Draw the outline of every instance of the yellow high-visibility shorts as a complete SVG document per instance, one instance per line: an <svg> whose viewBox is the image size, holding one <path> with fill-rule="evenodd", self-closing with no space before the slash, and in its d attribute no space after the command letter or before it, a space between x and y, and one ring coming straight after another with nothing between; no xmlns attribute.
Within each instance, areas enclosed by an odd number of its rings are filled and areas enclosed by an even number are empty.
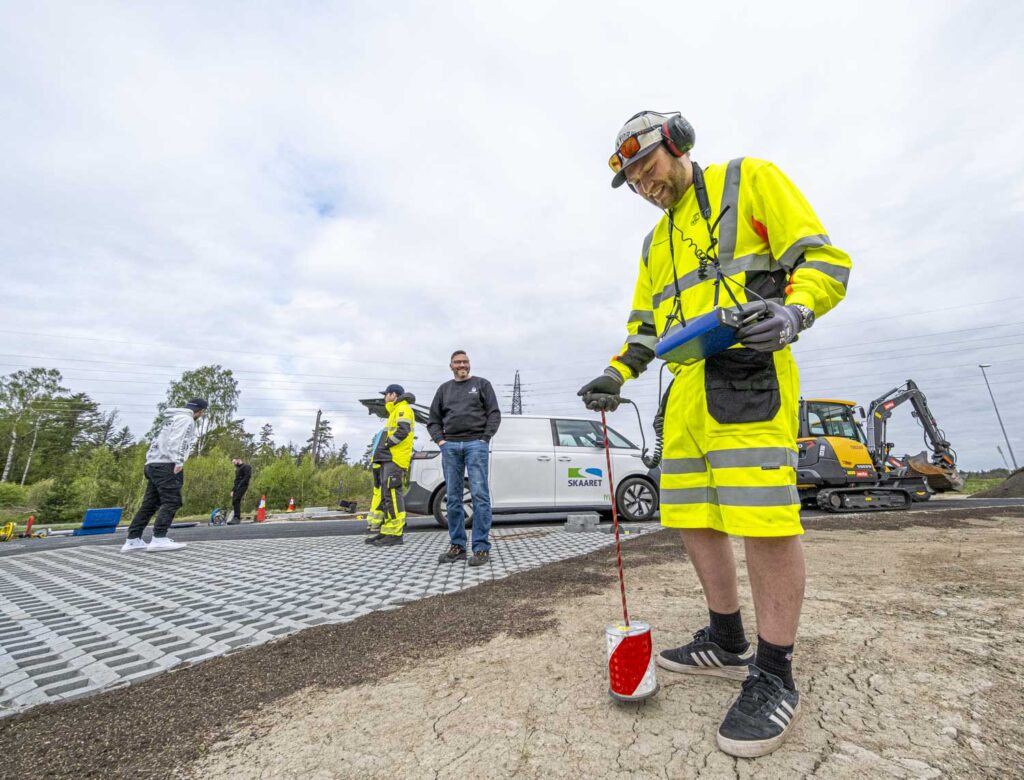
<svg viewBox="0 0 1024 780"><path fill-rule="evenodd" d="M730 349L690 366L670 365L676 377L669 392L665 416L660 501L661 525L673 528L707 528L742 537L783 537L803 534L796 480L799 397L799 375L788 347L774 353L759 353L745 348Z"/></svg>

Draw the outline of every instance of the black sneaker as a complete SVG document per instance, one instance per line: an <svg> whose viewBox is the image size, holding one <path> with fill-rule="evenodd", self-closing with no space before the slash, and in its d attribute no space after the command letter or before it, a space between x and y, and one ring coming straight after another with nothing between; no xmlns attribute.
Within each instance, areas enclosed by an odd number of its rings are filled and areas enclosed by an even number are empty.
<svg viewBox="0 0 1024 780"><path fill-rule="evenodd" d="M483 565L489 562L489 551L475 551L467 564L474 567Z"/></svg>
<svg viewBox="0 0 1024 780"><path fill-rule="evenodd" d="M800 696L798 692L787 689L780 678L751 665L749 676L743 684L741 693L726 715L717 733L717 744L722 751L732 756L750 758L765 755L775 750L785 741L800 714Z"/></svg>
<svg viewBox="0 0 1024 780"><path fill-rule="evenodd" d="M364 544L376 544L384 535L378 531L377 531L372 534L374 535L364 538Z"/></svg>
<svg viewBox="0 0 1024 780"><path fill-rule="evenodd" d="M466 552L463 547L456 545L451 545L447 552L439 556L438 563L452 563L458 560L462 560L466 558Z"/></svg>
<svg viewBox="0 0 1024 780"><path fill-rule="evenodd" d="M382 534L380 538L372 544L378 547L387 547L401 545L404 543L402 535L396 535L390 534L386 535Z"/></svg>
<svg viewBox="0 0 1024 780"><path fill-rule="evenodd" d="M746 679L749 667L753 664L755 656L754 649L750 646L740 654L729 652L710 640L709 628L705 627L694 634L691 642L678 648L661 651L656 660L658 665L667 670L684 673L719 677L741 681Z"/></svg>

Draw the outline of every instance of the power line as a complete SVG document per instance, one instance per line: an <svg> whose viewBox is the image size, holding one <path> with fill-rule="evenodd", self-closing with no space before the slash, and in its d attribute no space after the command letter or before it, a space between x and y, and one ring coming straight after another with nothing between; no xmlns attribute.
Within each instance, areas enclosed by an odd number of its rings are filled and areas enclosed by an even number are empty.
<svg viewBox="0 0 1024 780"><path fill-rule="evenodd" d="M0 333L4 333L62 340L76 340L164 349L175 349L187 351L220 352L234 355L241 354L258 356L264 358L303 359L322 360L331 356L295 353L271 353L233 348L225 348L194 345L194 342L187 345L145 342L130 340L121 340L38 332L0 329ZM397 365L423 367L436 367L438 363L424 364L400 363L392 361L372 361L349 358L338 358L350 363L360 363L374 365Z"/></svg>
<svg viewBox="0 0 1024 780"><path fill-rule="evenodd" d="M389 366L437 367L440 363L410 363L403 361L372 361L345 357L337 358L333 355L298 353L268 353L262 351L203 346L192 343L187 345L154 343L131 340L123 340L31 331L0 329L0 333L23 335L60 340L80 340L108 344L115 344L199 352L219 352L233 355L244 354L263 358L306 359L316 360L333 359L343 360L348 363ZM868 318L870 323L894 319L914 317L930 314L998 304L1021 300L1024 296L1014 296L990 301L981 301L914 312L905 311L898 314ZM573 363L562 362L530 365L535 368L589 364L590 361ZM120 361L106 361L112 364L116 362L131 365L147 365L169 368L189 369L187 366L124 363ZM1004 327L1023 323L1003 323L984 327ZM973 328L948 331L942 333L964 332L984 328ZM74 358L49 358L45 359L77 360ZM883 341L889 341L915 337L900 337ZM922 338L927 336L940 334L922 334ZM310 374L306 376L325 376ZM28 357L46 357L42 356L23 356Z"/></svg>
<svg viewBox="0 0 1024 780"><path fill-rule="evenodd" d="M157 364L124 361L102 360L42 355L30 355L10 353L0 353L0 357L8 357L25 358L35 360L45 360L71 362L98 363L104 365L116 365L139 366L174 369L175 370L192 371L204 366L189 365ZM355 379L363 381L388 381L394 378L393 376L383 377L376 377L314 374L304 373L299 375L309 377L333 379ZM247 374L266 375L274 372L239 369L230 369L233 374ZM429 379L406 379L405 381L439 382L445 380Z"/></svg>

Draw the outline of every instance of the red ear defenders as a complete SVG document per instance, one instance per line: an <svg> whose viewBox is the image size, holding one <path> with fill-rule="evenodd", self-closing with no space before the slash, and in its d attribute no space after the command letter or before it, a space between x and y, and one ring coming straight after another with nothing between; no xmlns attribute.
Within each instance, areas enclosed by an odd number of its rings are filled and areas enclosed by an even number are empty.
<svg viewBox="0 0 1024 780"><path fill-rule="evenodd" d="M679 113L674 113L661 126L662 141L669 152L676 157L681 157L692 149L695 143L695 132L691 124ZM627 180L627 184L634 193L635 189ZM641 112L633 117L634 118L648 112Z"/></svg>
<svg viewBox="0 0 1024 780"><path fill-rule="evenodd" d="M661 132L663 141L670 153L677 157L681 157L693 148L695 141L695 133L691 124L679 114L674 114L662 125Z"/></svg>

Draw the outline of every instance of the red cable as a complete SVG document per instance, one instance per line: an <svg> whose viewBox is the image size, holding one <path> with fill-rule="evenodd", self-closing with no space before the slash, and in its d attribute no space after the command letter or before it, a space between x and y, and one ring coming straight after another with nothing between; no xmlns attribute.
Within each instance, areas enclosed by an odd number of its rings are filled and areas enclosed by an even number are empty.
<svg viewBox="0 0 1024 780"><path fill-rule="evenodd" d="M628 628L630 624L627 606L624 577L622 562L618 519L610 453L610 446L608 437L605 413L602 409L601 415L604 438L604 445L608 471L609 489L610 487L614 529L617 557L617 564L620 586L623 613L625 626Z"/></svg>

